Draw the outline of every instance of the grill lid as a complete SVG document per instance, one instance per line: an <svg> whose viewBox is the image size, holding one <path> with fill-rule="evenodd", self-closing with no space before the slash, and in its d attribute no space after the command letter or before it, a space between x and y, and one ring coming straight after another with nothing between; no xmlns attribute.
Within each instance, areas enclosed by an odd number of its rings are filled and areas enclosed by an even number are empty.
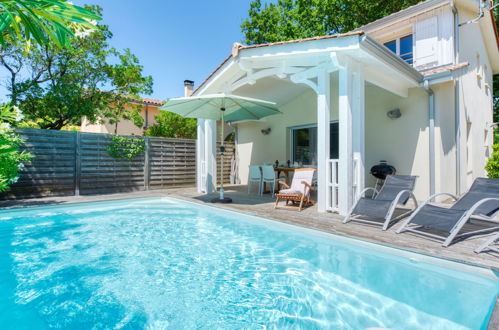
<svg viewBox="0 0 499 330"><path fill-rule="evenodd" d="M382 179L382 180L386 179L387 174L388 175L392 175L396 173L396 169L392 166L387 164L386 160L381 160L379 164L373 166L370 170L371 175L372 175L378 179Z"/></svg>

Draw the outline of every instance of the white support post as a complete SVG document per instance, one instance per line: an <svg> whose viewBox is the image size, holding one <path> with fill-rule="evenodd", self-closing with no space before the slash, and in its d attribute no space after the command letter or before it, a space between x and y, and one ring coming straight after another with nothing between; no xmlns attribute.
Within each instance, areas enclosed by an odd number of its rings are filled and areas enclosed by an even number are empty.
<svg viewBox="0 0 499 330"><path fill-rule="evenodd" d="M216 191L217 177L216 151L216 120L205 120L205 155L206 177L206 194Z"/></svg>
<svg viewBox="0 0 499 330"><path fill-rule="evenodd" d="M353 96L352 89L352 73L351 66L347 64L339 69L339 145L338 196L338 210L341 215L346 215L353 202L353 131L352 124L353 120L352 115Z"/></svg>
<svg viewBox="0 0 499 330"><path fill-rule="evenodd" d="M354 74L353 75L353 85L352 91L354 95L352 112L353 146L353 159L357 161L357 165L355 168L357 172L353 174L356 178L356 185L353 198L354 201L358 194L364 189L365 185L365 82L363 69L361 65L356 65Z"/></svg>
<svg viewBox="0 0 499 330"><path fill-rule="evenodd" d="M196 152L196 185L198 193L206 192L206 172L205 149L205 119L197 119L197 129Z"/></svg>
<svg viewBox="0 0 499 330"><path fill-rule="evenodd" d="M318 212L326 212L328 198L331 198L328 186L328 166L330 145L330 73L326 70L318 73L317 80L317 149L317 172L318 194Z"/></svg>

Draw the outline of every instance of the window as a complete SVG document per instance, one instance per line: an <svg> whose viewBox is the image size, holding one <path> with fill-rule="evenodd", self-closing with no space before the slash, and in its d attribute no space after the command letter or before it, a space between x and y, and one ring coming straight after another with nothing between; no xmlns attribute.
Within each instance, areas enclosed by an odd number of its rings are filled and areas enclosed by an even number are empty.
<svg viewBox="0 0 499 330"><path fill-rule="evenodd" d="M383 44L393 52L401 57L405 61L409 64L413 65L413 38L412 34L401 38L399 38L385 43Z"/></svg>
<svg viewBox="0 0 499 330"><path fill-rule="evenodd" d="M292 162L297 162L303 165L317 165L317 126L311 126L313 125L304 127L294 128L291 129L292 157ZM337 159L339 151L338 130L338 123L336 122L330 124L330 159Z"/></svg>

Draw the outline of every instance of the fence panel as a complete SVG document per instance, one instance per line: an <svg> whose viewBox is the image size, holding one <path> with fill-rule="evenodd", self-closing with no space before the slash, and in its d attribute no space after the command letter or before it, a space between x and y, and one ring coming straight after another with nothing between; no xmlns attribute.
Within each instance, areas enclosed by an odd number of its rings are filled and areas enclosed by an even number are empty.
<svg viewBox="0 0 499 330"><path fill-rule="evenodd" d="M49 131L33 129L18 129L17 131L25 142L23 149L31 153L34 157L30 164L27 164L21 172L18 182L14 184L9 191L0 194L0 198L5 199L26 198L44 196L65 196L74 194L75 183L74 179L75 167L75 137L74 132L60 131Z"/></svg>
<svg viewBox="0 0 499 330"><path fill-rule="evenodd" d="M225 151L224 156L224 161L223 165L224 173L224 186L230 183L231 166L233 158L235 152L235 148L234 143L228 142L224 142ZM221 162L220 143L217 143L217 181L220 185L221 171Z"/></svg>
<svg viewBox="0 0 499 330"><path fill-rule="evenodd" d="M80 176L80 195L136 191L145 189L144 178L144 153L140 154L131 160L125 159L117 159L110 156L108 150L112 139L112 135L107 134L81 133L80 146L81 169ZM144 139L141 137L133 137L137 139Z"/></svg>
<svg viewBox="0 0 499 330"><path fill-rule="evenodd" d="M18 129L17 131L25 141L24 149L34 155L33 161L25 166L17 183L13 185L9 191L0 194L0 199L10 199L55 196L63 196L114 193L185 186L194 186L196 181L196 140L147 137L132 137L139 139L145 139L147 151L130 160L112 158L108 152L113 135L96 133L83 133L71 131L58 131L34 129ZM229 184L231 165L235 148L233 143L225 143L226 149L224 160L224 183ZM218 181L220 181L221 156L217 147Z"/></svg>
<svg viewBox="0 0 499 330"><path fill-rule="evenodd" d="M194 186L196 179L196 140L178 139L154 138L150 137L150 189L158 189L182 186Z"/></svg>

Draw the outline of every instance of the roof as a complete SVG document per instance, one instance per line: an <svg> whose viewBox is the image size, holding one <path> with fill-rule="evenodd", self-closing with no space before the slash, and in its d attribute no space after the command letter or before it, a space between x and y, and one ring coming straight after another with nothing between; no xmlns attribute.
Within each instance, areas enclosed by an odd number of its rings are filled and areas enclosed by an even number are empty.
<svg viewBox="0 0 499 330"><path fill-rule="evenodd" d="M287 44L304 42L318 40L336 38L351 36L356 35L363 35L365 31L359 30L355 31L344 33L330 35L320 36L292 40L261 44L251 45L245 45L247 46L242 45L238 48L241 50L254 48L258 48L271 46Z"/></svg>
<svg viewBox="0 0 499 330"><path fill-rule="evenodd" d="M159 100L150 98L146 98L142 97L141 100L143 104L148 105L160 106L164 104L166 102Z"/></svg>
<svg viewBox="0 0 499 330"><path fill-rule="evenodd" d="M469 62L465 62L454 65L454 64L439 67L424 71L420 71L422 72L420 73L426 76L437 74L448 71L455 71L465 67L469 66Z"/></svg>
<svg viewBox="0 0 499 330"><path fill-rule="evenodd" d="M250 45L243 45L236 42L233 46L237 48L236 53L242 50L257 48L288 44L319 40L337 38L358 35L364 35L364 31L350 31L352 32L345 33L322 36L319 36L306 38L291 40L269 43ZM194 94L211 79L212 76L232 58L235 57L232 53L220 63L215 70L211 72L203 82L194 90L193 94Z"/></svg>

